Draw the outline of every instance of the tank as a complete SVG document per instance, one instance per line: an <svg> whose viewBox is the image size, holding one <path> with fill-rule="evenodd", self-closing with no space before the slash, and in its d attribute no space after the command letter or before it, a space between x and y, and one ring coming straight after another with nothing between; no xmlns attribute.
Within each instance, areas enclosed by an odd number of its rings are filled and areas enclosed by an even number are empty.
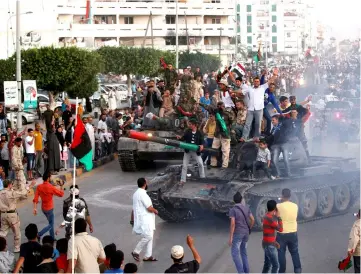
<svg viewBox="0 0 361 274"><path fill-rule="evenodd" d="M117 145L118 157L119 163L122 170L132 172L139 170L147 166L156 159L159 160L178 160L183 158L184 149L182 149L165 144L161 144L153 142L141 141L124 136L119 138ZM181 82L179 102L175 109L175 113L167 117L161 118L154 116L152 117L155 121L155 127L151 129L147 128L140 128L139 131L147 135L171 140L176 140L176 135L183 135L184 129L187 128L187 121L190 117L189 113L195 112L195 118L201 122L203 118L203 114L200 107L195 107L194 100L190 99L193 81L189 75L182 75Z"/></svg>
<svg viewBox="0 0 361 274"><path fill-rule="evenodd" d="M250 208L255 218L255 227L259 229L262 227L262 220L267 210L266 205L267 201L271 199L278 201L283 188L289 188L292 193L291 200L299 205L299 222L311 221L344 213L359 199L360 183L360 172L354 159L348 158L311 156L311 163L309 163L302 146L298 139L293 139L289 141L290 152L289 157L291 168L292 177L270 180L264 176L263 172L255 175L256 179L248 179L246 175L247 171L256 157L257 149L253 142L243 143L236 146L232 151L233 156L228 169L213 168L206 171L206 179L199 178L197 166L188 166L187 182L181 188L179 184L182 165L169 165L164 172L159 174L151 180L148 186L148 193L152 200L154 206L158 211L159 217L168 222L183 222L198 219L209 215L209 213L226 216L233 205L233 197L235 193L240 192L244 198L243 200ZM284 170L283 159L279 158L282 173Z"/></svg>

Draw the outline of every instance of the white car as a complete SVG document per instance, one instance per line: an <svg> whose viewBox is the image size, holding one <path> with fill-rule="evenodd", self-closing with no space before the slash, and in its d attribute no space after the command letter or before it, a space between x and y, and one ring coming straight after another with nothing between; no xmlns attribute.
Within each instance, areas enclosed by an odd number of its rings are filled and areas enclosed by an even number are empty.
<svg viewBox="0 0 361 274"><path fill-rule="evenodd" d="M34 123L37 118L37 114L35 112L25 111L21 111L22 123L22 125L26 125L29 124ZM16 126L17 122L17 112L7 112L7 116L8 124L10 123L12 126L12 127Z"/></svg>
<svg viewBox="0 0 361 274"><path fill-rule="evenodd" d="M47 108L46 107L49 103L49 97L47 95L41 94L37 94L38 103L39 105L40 113L44 113ZM54 98L56 104L55 109L57 109L61 110L62 104L62 100L59 98Z"/></svg>

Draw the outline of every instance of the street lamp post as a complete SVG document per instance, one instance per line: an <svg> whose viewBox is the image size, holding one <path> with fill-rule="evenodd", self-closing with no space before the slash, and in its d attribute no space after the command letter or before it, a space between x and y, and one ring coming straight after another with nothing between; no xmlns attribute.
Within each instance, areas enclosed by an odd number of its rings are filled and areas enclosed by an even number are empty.
<svg viewBox="0 0 361 274"><path fill-rule="evenodd" d="M10 16L9 17L7 23L7 58L9 58L9 23L11 19L12 18L18 14L14 14ZM19 15L31 14L34 12L30 11L28 12L22 13Z"/></svg>
<svg viewBox="0 0 361 274"><path fill-rule="evenodd" d="M19 133L22 127L22 119L20 111L21 111L22 94L21 91L21 59L20 38L20 0L17 0L16 3L16 78L18 90L18 106L17 127Z"/></svg>

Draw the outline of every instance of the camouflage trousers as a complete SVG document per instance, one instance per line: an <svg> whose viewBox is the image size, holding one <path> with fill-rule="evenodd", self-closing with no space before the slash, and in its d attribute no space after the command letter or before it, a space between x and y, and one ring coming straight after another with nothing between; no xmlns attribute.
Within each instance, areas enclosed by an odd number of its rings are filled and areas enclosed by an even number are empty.
<svg viewBox="0 0 361 274"><path fill-rule="evenodd" d="M24 170L16 170L15 173L15 178L13 186L15 190L21 190L26 187L26 180L24 172Z"/></svg>
<svg viewBox="0 0 361 274"><path fill-rule="evenodd" d="M20 220L18 215L19 214L15 212L13 213L1 213L1 221L0 236L2 237L6 237L10 229L13 231L14 235L14 252L18 252L20 251L21 237L20 224Z"/></svg>

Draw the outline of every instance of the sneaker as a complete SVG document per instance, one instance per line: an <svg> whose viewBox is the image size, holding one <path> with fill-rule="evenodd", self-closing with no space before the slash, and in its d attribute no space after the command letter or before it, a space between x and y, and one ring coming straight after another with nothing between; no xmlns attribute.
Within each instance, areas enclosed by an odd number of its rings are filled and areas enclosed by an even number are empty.
<svg viewBox="0 0 361 274"><path fill-rule="evenodd" d="M275 180L277 178L274 176L270 176L271 181L272 180Z"/></svg>

